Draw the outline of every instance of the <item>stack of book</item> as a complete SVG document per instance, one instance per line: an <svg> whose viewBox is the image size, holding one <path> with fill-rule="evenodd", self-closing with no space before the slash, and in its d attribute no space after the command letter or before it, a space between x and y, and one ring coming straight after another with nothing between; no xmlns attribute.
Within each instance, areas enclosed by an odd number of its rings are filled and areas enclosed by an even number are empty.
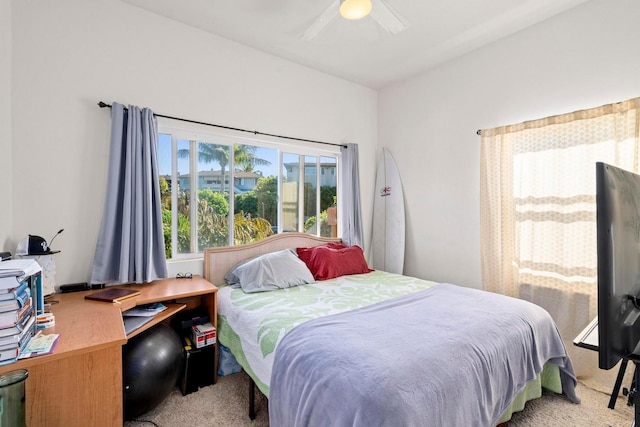
<svg viewBox="0 0 640 427"><path fill-rule="evenodd" d="M23 270L8 274L9 270L3 267L7 266L5 260L0 267L0 365L8 364L16 361L21 351L29 342L35 331L36 315L31 290L29 277Z"/></svg>

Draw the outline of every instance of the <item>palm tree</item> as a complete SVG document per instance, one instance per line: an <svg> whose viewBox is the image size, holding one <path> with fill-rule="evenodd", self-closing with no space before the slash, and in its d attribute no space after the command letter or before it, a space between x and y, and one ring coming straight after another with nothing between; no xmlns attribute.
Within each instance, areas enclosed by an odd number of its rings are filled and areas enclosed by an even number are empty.
<svg viewBox="0 0 640 427"><path fill-rule="evenodd" d="M216 162L221 166L222 176L221 191L224 192L225 172L226 167L229 162L228 146L198 142L198 158L199 162L208 163ZM184 149L179 149L177 154L179 158L188 159L190 155L190 149L186 148Z"/></svg>
<svg viewBox="0 0 640 427"><path fill-rule="evenodd" d="M271 162L262 158L256 157L255 153L258 147L254 146L244 145L240 145L236 144L234 147L234 160L236 165L236 169L241 171L248 172L254 172L254 166L267 166L271 164Z"/></svg>
<svg viewBox="0 0 640 427"><path fill-rule="evenodd" d="M206 143L198 143L198 162L209 163L217 162L220 166L221 170L221 191L225 192L225 174L226 168L229 163L229 146ZM234 144L234 162L239 165L238 170L242 170L251 173L256 165L271 165L270 161L256 157L255 153L258 147L248 145ZM190 149L178 149L178 157L183 158L189 158Z"/></svg>

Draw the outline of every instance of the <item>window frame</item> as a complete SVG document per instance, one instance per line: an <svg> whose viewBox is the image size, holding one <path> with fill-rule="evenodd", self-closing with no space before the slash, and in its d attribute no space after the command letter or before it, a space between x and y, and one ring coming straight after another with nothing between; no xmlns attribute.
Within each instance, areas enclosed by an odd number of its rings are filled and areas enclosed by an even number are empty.
<svg viewBox="0 0 640 427"><path fill-rule="evenodd" d="M201 142L228 146L230 151L228 168L229 172L228 183L235 182L234 144L238 144L276 150L278 162L276 166L277 174L278 203L277 216L277 234L282 233L282 216L283 206L282 202L283 176L283 154L298 154L304 172L305 158L312 156L316 158L316 172L321 166L323 157L335 158L336 162L335 169L340 168L341 158L340 145L326 145L299 140L294 143L287 139L263 135L249 136L244 132L164 118L157 118L158 135L171 135L171 179L173 183L178 183L178 140L188 140L190 152L197 152L197 144ZM178 193L172 184L171 189L171 258L167 258L168 261L176 261L203 258L203 252L178 253L177 225L178 219ZM235 187L229 184L229 223L228 246L234 246L233 224L235 207ZM197 198L198 164L197 156L190 156L190 200ZM298 225L298 232L304 233L304 191L305 173L298 173L299 189L298 199L300 211L297 216L302 219ZM315 173L316 209L315 213L317 224L315 235L320 236L321 232L320 222L321 196L321 174ZM198 248L197 225L197 209L191 209L191 248ZM341 200L341 174L337 172L336 183L336 199ZM341 229L341 221L338 216L337 233L339 237Z"/></svg>

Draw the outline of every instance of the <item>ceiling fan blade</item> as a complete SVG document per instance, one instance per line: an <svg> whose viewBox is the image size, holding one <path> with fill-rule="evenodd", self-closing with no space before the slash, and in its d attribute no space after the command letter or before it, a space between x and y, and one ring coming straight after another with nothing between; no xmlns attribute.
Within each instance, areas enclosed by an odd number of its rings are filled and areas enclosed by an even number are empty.
<svg viewBox="0 0 640 427"><path fill-rule="evenodd" d="M331 20L335 18L339 13L339 7L340 5L339 0L332 0L331 3L323 13L309 26L301 36L301 39L306 40L310 40L314 38L319 34L321 30L325 28Z"/></svg>
<svg viewBox="0 0 640 427"><path fill-rule="evenodd" d="M372 6L370 16L383 28L390 33L395 35L407 28L407 26L399 16L395 13L381 0L371 0Z"/></svg>

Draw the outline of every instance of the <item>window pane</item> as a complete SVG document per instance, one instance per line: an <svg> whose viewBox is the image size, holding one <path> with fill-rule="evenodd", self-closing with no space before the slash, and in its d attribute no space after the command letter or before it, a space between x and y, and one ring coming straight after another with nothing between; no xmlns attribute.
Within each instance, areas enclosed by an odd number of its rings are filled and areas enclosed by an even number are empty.
<svg viewBox="0 0 640 427"><path fill-rule="evenodd" d="M282 188L282 232L298 231L299 195L299 185L300 155L288 153L283 153Z"/></svg>
<svg viewBox="0 0 640 427"><path fill-rule="evenodd" d="M320 161L322 170L321 177L320 200L321 222L320 235L324 237L337 237L337 191L336 170L337 162L335 157L321 157Z"/></svg>
<svg viewBox="0 0 640 427"><path fill-rule="evenodd" d="M305 156L304 175L304 232L310 234L317 234L317 221L316 217L317 211L317 164L316 166L317 157L313 156Z"/></svg>
<svg viewBox="0 0 640 427"><path fill-rule="evenodd" d="M165 134L158 134L158 159L159 181L162 215L165 250L166 258L169 259L172 257L172 220L172 215L171 211L172 207L171 191L173 186L171 164L172 156L171 135Z"/></svg>
<svg viewBox="0 0 640 427"><path fill-rule="evenodd" d="M235 165L234 178L234 236L235 244L241 244L259 240L277 232L278 205L277 176L278 150L248 145L235 144L234 149L234 161Z"/></svg>
<svg viewBox="0 0 640 427"><path fill-rule="evenodd" d="M197 212L198 252L203 252L205 248L210 247L227 246L229 241L229 209L230 205L229 186L230 181L229 158L229 146L204 142L197 142L198 155L197 194L198 211Z"/></svg>
<svg viewBox="0 0 640 427"><path fill-rule="evenodd" d="M177 179L178 183L177 188L177 254L187 254L191 252L190 248L191 238L191 221L190 217L191 213L190 206L191 206L190 195L190 159L191 155L189 147L191 143L187 140L178 140L177 144L178 150L177 167Z"/></svg>

